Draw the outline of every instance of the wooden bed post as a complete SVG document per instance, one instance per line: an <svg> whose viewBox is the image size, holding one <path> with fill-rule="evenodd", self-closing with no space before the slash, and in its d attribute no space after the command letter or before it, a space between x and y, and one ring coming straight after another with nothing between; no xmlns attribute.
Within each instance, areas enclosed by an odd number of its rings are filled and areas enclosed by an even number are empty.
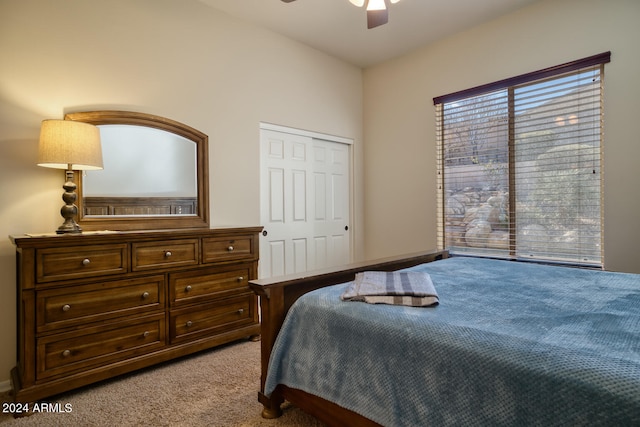
<svg viewBox="0 0 640 427"><path fill-rule="evenodd" d="M280 406L284 402L284 398L278 393L273 393L271 397L267 397L264 393L267 370L271 351L274 345L279 329L268 327L270 325L282 325L286 311L284 304L284 295L283 288L269 288L257 287L251 286L260 299L261 315L261 379L260 390L258 394L258 400L264 407L261 415L265 418L270 419L279 417L282 413Z"/></svg>

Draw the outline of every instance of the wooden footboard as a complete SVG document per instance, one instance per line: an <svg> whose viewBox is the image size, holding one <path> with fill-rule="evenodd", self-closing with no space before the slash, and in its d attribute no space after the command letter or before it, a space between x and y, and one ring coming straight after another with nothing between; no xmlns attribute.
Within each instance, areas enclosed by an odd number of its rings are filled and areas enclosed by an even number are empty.
<svg viewBox="0 0 640 427"><path fill-rule="evenodd" d="M377 425L365 418L354 424L356 415L345 409L309 394L281 386L268 398L264 393L267 370L272 348L289 309L294 302L302 295L313 290L354 280L356 273L364 271L393 271L449 257L447 251L431 251L349 264L338 267L299 274L249 281L250 288L260 297L261 317L261 386L258 398L264 407L262 414L264 418L275 418L281 415L280 407L285 399L329 425L337 426L344 425Z"/></svg>

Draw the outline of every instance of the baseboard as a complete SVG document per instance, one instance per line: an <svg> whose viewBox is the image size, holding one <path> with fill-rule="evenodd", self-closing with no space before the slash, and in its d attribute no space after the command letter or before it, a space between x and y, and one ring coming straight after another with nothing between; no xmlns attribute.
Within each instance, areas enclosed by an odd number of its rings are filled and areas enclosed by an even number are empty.
<svg viewBox="0 0 640 427"><path fill-rule="evenodd" d="M0 393L3 393L11 390L11 384L10 380L0 381Z"/></svg>

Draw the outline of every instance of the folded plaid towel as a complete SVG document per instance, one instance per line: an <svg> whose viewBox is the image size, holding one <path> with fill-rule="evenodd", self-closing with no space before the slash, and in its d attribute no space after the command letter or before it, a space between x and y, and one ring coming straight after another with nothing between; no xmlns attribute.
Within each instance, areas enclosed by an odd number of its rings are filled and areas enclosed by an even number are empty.
<svg viewBox="0 0 640 427"><path fill-rule="evenodd" d="M363 301L369 303L377 303L412 306L430 306L439 304L439 299L429 274L424 272L388 272L366 271L361 273L357 273L355 279L341 296L343 301Z"/></svg>

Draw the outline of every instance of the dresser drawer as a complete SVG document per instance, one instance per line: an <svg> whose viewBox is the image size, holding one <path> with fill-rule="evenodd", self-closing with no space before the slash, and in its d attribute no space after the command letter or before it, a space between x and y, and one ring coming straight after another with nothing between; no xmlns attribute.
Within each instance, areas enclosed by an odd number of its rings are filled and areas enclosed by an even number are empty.
<svg viewBox="0 0 640 427"><path fill-rule="evenodd" d="M112 245L86 246L37 249L36 254L36 279L38 283L117 274L128 272L128 246L124 244L114 244Z"/></svg>
<svg viewBox="0 0 640 427"><path fill-rule="evenodd" d="M255 242L253 236L238 236L240 237L226 238L219 237L215 238L203 238L203 263L207 263L231 260L238 260L243 259L252 260L256 258Z"/></svg>
<svg viewBox="0 0 640 427"><path fill-rule="evenodd" d="M172 311L170 315L170 341L175 343L218 334L246 325L254 323L256 306L255 296L250 292L236 297L220 300L216 303L203 305L197 309L181 310Z"/></svg>
<svg viewBox="0 0 640 427"><path fill-rule="evenodd" d="M182 240L167 240L160 242L144 242L132 244L132 270L136 271L154 269L159 268L197 265L199 261L199 239L186 239Z"/></svg>
<svg viewBox="0 0 640 427"><path fill-rule="evenodd" d="M165 346L165 322L164 313L128 321L108 324L103 326L87 328L72 332L41 337L37 341L37 376L39 380L86 370L96 367L144 354Z"/></svg>
<svg viewBox="0 0 640 427"><path fill-rule="evenodd" d="M36 294L36 315L38 332L42 332L52 329L76 325L84 325L121 316L132 315L164 310L165 306L164 275L156 275L138 279L122 280L39 291Z"/></svg>
<svg viewBox="0 0 640 427"><path fill-rule="evenodd" d="M249 292L248 282L252 267L251 263L227 268L219 268L188 272L169 274L170 305L177 306L195 303L207 302L217 298L225 297L242 292Z"/></svg>

